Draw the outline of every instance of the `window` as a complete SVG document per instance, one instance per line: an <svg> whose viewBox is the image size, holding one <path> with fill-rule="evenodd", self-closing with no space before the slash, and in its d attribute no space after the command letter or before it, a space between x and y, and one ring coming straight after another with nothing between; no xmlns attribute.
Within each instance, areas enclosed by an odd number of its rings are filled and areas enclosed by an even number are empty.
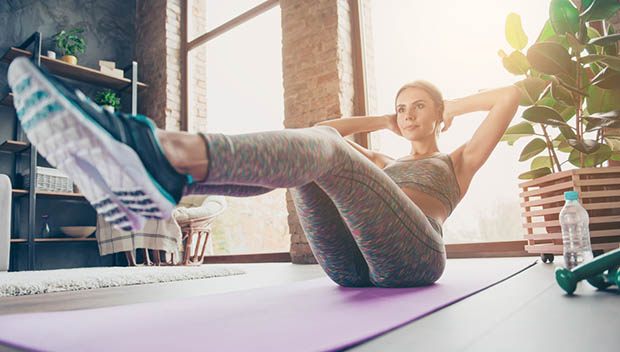
<svg viewBox="0 0 620 352"><path fill-rule="evenodd" d="M523 27L528 37L528 47L536 39L548 16L547 3L542 4L539 0L518 0L504 1L482 0L437 2L398 0L372 0L372 20L378 114L393 112L395 93L405 83L418 79L424 79L432 82L440 88L447 99L473 94L479 90L511 84L523 78L509 74L503 67L497 52L501 48L508 53L512 50L505 38L505 20L510 11L521 15ZM476 175L466 195L444 226L444 238L447 243L486 241L504 241L522 239L523 234L517 174L529 170L529 164L518 162L518 156L524 145L518 142L512 147L501 141L487 162ZM450 130L442 134L439 139L439 149L444 152L450 152L468 140L485 117L486 113L475 113L456 118ZM400 157L410 152L410 146L407 141L386 131L371 133L372 146L393 157Z"/></svg>
<svg viewBox="0 0 620 352"><path fill-rule="evenodd" d="M241 23L191 50L189 54L189 113L188 129L214 133L236 134L283 129L284 113L282 73L280 7L276 6L246 22ZM288 227L285 190L278 189L264 195L247 198L227 197L228 209L214 222L213 235L214 254L242 254L274 252L288 252L290 247L290 236ZM234 1L217 1L189 1L189 35L190 41L264 2L256 0Z"/></svg>

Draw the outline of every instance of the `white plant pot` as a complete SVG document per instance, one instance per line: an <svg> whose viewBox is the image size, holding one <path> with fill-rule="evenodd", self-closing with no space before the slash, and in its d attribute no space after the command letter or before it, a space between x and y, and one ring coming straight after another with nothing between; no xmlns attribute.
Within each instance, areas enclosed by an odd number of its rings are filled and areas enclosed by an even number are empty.
<svg viewBox="0 0 620 352"><path fill-rule="evenodd" d="M115 110L113 106L107 105L103 105L102 108L110 112L111 113L115 113Z"/></svg>

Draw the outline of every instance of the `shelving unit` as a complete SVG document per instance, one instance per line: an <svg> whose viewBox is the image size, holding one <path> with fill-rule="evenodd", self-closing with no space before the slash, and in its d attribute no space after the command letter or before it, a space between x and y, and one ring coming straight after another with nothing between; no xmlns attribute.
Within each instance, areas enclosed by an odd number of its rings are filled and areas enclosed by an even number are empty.
<svg viewBox="0 0 620 352"><path fill-rule="evenodd" d="M30 144L26 142L14 141L12 141L8 140L0 144L0 152L20 153L21 152L29 148Z"/></svg>
<svg viewBox="0 0 620 352"><path fill-rule="evenodd" d="M60 60L49 58L45 56L41 56L41 65L45 67L50 73L66 78L115 90L123 90L132 86L132 80L125 78L119 78L105 74L99 71L87 67L72 65ZM32 57L32 53L23 49L12 47L5 54L1 60L5 62L9 63L16 58L21 56ZM145 83L135 82L140 91L148 87Z"/></svg>
<svg viewBox="0 0 620 352"><path fill-rule="evenodd" d="M49 191L36 191L37 196L46 197L53 197L76 198L84 198L84 196L80 193L53 192ZM26 195L28 195L29 191L30 190L14 189L12 190L13 194L13 197L18 197Z"/></svg>
<svg viewBox="0 0 620 352"><path fill-rule="evenodd" d="M137 114L137 92L147 89L147 85L137 81L137 62L134 61L122 70L131 72L131 79L114 77L90 68L76 65L72 65L59 60L41 56L41 33L35 32L23 43L17 47L12 47L1 57L0 61L8 63L18 57L30 57L35 64L45 67L48 72L60 77L118 91L131 90L131 114ZM20 246L27 246L27 270L35 270L36 244L96 242L96 237L80 238L65 237L51 238L37 238L35 223L37 218L36 209L37 199L46 198L56 201L69 200L85 200L84 195L77 193L50 192L36 190L36 172L29 172L29 189L13 189L12 196L14 203L23 197L27 197L27 218L22 220L27 220L27 238L23 238L24 234L19 235L20 214L14 210L11 243ZM19 158L23 158L22 153L28 153L29 167L22 170L36 170L37 164L37 149L29 143L18 122L15 122L14 140L0 141L0 152L15 153L14 164L12 170L14 170L13 181L18 171L17 164ZM13 94L5 88L0 95L0 105L13 106ZM32 46L32 51L26 50Z"/></svg>

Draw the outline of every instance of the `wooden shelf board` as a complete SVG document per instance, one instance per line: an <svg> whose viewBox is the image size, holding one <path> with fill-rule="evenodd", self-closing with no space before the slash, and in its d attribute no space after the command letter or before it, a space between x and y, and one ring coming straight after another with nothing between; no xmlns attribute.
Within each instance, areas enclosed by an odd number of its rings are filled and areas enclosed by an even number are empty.
<svg viewBox="0 0 620 352"><path fill-rule="evenodd" d="M41 191L37 191L36 194L40 196L51 197L59 197L80 198L84 198L84 195L80 193L75 193L57 192ZM28 190L17 189L13 189L12 192L13 192L13 196L20 196L29 194Z"/></svg>
<svg viewBox="0 0 620 352"><path fill-rule="evenodd" d="M59 238L37 238L36 237L35 242L44 242L48 243L53 242L89 242L96 241L96 237L79 238L65 237L61 237Z"/></svg>
<svg viewBox="0 0 620 352"><path fill-rule="evenodd" d="M0 101L0 105L13 106L13 95L10 91L9 94Z"/></svg>
<svg viewBox="0 0 620 352"><path fill-rule="evenodd" d="M97 240L96 237L77 238L69 237L60 237L56 238L35 238L35 243L44 243L65 242L93 242ZM27 243L29 239L17 238L12 238L10 243Z"/></svg>
<svg viewBox="0 0 620 352"><path fill-rule="evenodd" d="M80 193L57 192L44 191L37 191L36 194L41 196L54 197L63 197L80 198L84 198L84 195Z"/></svg>
<svg viewBox="0 0 620 352"><path fill-rule="evenodd" d="M60 60L50 58L46 56L41 56L41 64L47 68L52 73L67 78L83 82L102 86L116 90L119 90L131 85L131 80L124 78L119 78L108 75L94 69L77 65L72 65ZM1 60L5 62L9 63L16 58L22 56L31 57L33 53L13 47L5 53ZM148 87L145 83L137 82L138 90L141 91Z"/></svg>
<svg viewBox="0 0 620 352"><path fill-rule="evenodd" d="M16 195L18 197L21 196L29 194L27 190L18 189L14 189L12 190L12 194L15 198Z"/></svg>
<svg viewBox="0 0 620 352"><path fill-rule="evenodd" d="M0 144L0 151L3 152L19 153L29 148L30 147L30 143L24 142L7 140Z"/></svg>

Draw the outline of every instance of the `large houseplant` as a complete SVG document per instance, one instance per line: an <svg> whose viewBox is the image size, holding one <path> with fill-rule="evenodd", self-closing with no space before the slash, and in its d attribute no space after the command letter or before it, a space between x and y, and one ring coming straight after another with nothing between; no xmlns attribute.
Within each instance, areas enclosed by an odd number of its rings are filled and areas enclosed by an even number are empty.
<svg viewBox="0 0 620 352"><path fill-rule="evenodd" d="M85 31L82 29L74 29L69 31L63 30L55 34L52 38L55 42L57 47L61 49L63 54L61 59L66 62L73 64L77 64L77 57L78 53L84 53L84 49L86 48L86 44L84 38L80 35Z"/></svg>
<svg viewBox="0 0 620 352"><path fill-rule="evenodd" d="M618 43L620 36L607 20L620 10L619 0L550 0L549 17L536 41L524 53L528 40L521 26L520 17L516 14L509 14L506 23L506 38L514 50L509 55L500 50L504 67L511 73L525 77L517 83L523 94L521 105L527 107L522 114L523 120L508 128L502 139L512 146L520 138L529 138L520 155L519 161L531 161L530 170L520 175L519 179L530 180L520 184L526 243L525 249L531 253L540 253L545 261L562 252L562 236L558 217L563 204L563 191L576 189L580 194L580 200L590 215L590 229L593 250L606 250L618 246L620 225L620 168L611 167L599 168L607 161L620 159L620 59L618 55Z"/></svg>
<svg viewBox="0 0 620 352"><path fill-rule="evenodd" d="M506 23L506 37L514 51L508 55L503 51L498 52L507 71L525 78L517 83L523 93L521 106L527 106L522 116L524 120L509 128L502 139L511 145L520 138L531 138L521 152L520 161L531 160L531 170L518 176L522 179L530 179L561 171L564 164L569 163L579 168L599 166L608 160L620 160L620 133L614 129L620 127L620 59L618 55L618 42L620 35L606 21L620 9L620 3L616 0L582 0L579 4L566 0L551 0L549 8L549 17L536 41L524 52L528 40L521 26L520 17L516 14L509 14ZM546 151L545 155L538 155Z"/></svg>

